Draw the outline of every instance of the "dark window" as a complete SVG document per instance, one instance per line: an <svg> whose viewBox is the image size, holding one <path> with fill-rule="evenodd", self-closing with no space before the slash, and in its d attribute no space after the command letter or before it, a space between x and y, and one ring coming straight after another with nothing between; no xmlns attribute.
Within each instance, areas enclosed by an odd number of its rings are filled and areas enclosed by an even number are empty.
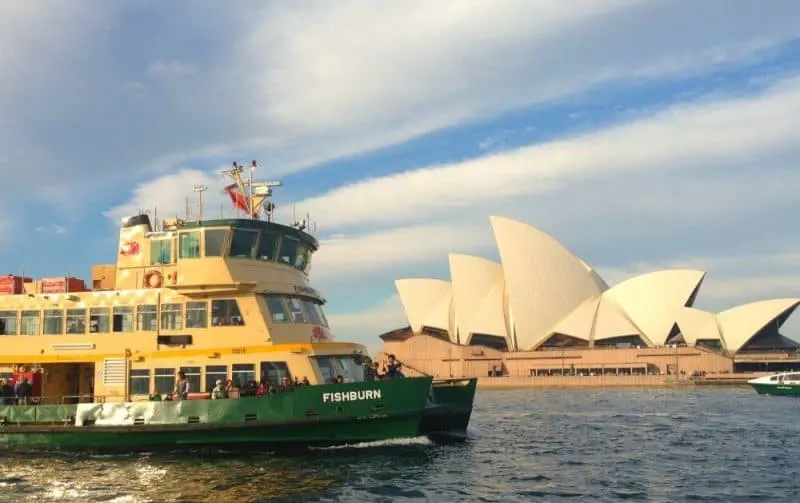
<svg viewBox="0 0 800 503"><path fill-rule="evenodd" d="M155 385L156 393L162 394L171 393L174 391L175 381L175 368L155 368Z"/></svg>
<svg viewBox="0 0 800 503"><path fill-rule="evenodd" d="M20 327L20 335L40 335L40 318L41 314L39 310L24 310L21 312Z"/></svg>
<svg viewBox="0 0 800 503"><path fill-rule="evenodd" d="M168 304L162 304L161 309L161 326L162 330L182 330L182 305L178 303L170 303Z"/></svg>
<svg viewBox="0 0 800 503"><path fill-rule="evenodd" d="M232 364L232 374L231 378L234 384L237 388L243 388L248 382L256 380L255 371L255 364Z"/></svg>
<svg viewBox="0 0 800 503"><path fill-rule="evenodd" d="M49 335L62 334L64 327L64 310L46 310L44 312L44 335Z"/></svg>
<svg viewBox="0 0 800 503"><path fill-rule="evenodd" d="M303 307L303 303L302 299L289 297L286 300L294 323L309 323L307 316Z"/></svg>
<svg viewBox="0 0 800 503"><path fill-rule="evenodd" d="M283 297L279 295L266 295L266 300L271 316L272 322L286 323L291 322L291 316L283 300Z"/></svg>
<svg viewBox="0 0 800 503"><path fill-rule="evenodd" d="M66 313L67 314L66 321L66 333L71 334L81 334L86 333L86 309L68 309Z"/></svg>
<svg viewBox="0 0 800 503"><path fill-rule="evenodd" d="M186 307L186 328L206 328L208 323L208 303L205 301L195 301L193 302L187 302Z"/></svg>
<svg viewBox="0 0 800 503"><path fill-rule="evenodd" d="M223 365L210 365L206 367L206 381L205 392L211 392L215 386L217 380L221 380L224 385L228 378L227 375L227 366Z"/></svg>
<svg viewBox="0 0 800 503"><path fill-rule="evenodd" d="M183 232L179 234L179 258L182 259L200 258L200 231L190 231L188 232Z"/></svg>
<svg viewBox="0 0 800 503"><path fill-rule="evenodd" d="M255 249L256 241L258 236L257 232L248 230L234 229L232 236L230 250L230 256L236 258L253 258Z"/></svg>
<svg viewBox="0 0 800 503"><path fill-rule="evenodd" d="M256 257L257 259L271 261L275 260L277 253L277 249L279 241L279 235L273 233L261 231Z"/></svg>
<svg viewBox="0 0 800 503"><path fill-rule="evenodd" d="M307 267L308 263L309 252L307 247L302 244L298 244L294 261L294 266L300 270L305 272Z"/></svg>
<svg viewBox="0 0 800 503"><path fill-rule="evenodd" d="M134 323L133 306L118 306L113 308L113 332L117 333L124 332L133 332L134 328L133 321Z"/></svg>
<svg viewBox="0 0 800 503"><path fill-rule="evenodd" d="M201 367L181 367L180 370L183 371L189 383L189 393L197 393L201 391Z"/></svg>
<svg viewBox="0 0 800 503"><path fill-rule="evenodd" d="M17 335L17 311L0 311L0 335Z"/></svg>
<svg viewBox="0 0 800 503"><path fill-rule="evenodd" d="M153 265L169 264L172 262L171 255L171 247L172 239L159 239L150 241L150 264Z"/></svg>
<svg viewBox="0 0 800 503"><path fill-rule="evenodd" d="M318 368L325 382L330 382L338 376L342 376L345 382L359 382L364 380L365 376L363 362L360 357L350 356L328 356L324 357L315 357Z"/></svg>
<svg viewBox="0 0 800 503"><path fill-rule="evenodd" d="M310 300L306 299L301 300L302 305L310 323L317 325L324 325L319 315L318 307L316 303Z"/></svg>
<svg viewBox="0 0 800 503"><path fill-rule="evenodd" d="M110 309L107 307L96 307L90 309L89 326L89 331L92 333L108 333L110 328L109 320L110 321L109 313Z"/></svg>
<svg viewBox="0 0 800 503"><path fill-rule="evenodd" d="M140 331L156 331L158 326L157 323L157 305L141 305L137 307L137 326Z"/></svg>
<svg viewBox="0 0 800 503"><path fill-rule="evenodd" d="M205 231L205 256L209 257L213 256L215 257L223 255L224 248L227 231L226 229L212 229Z"/></svg>
<svg viewBox="0 0 800 503"><path fill-rule="evenodd" d="M211 313L212 318L211 322L212 326L243 326L244 322L236 300L234 299L226 299L222 300L212 300Z"/></svg>
<svg viewBox="0 0 800 503"><path fill-rule="evenodd" d="M149 395L150 391L150 369L131 369L129 376L129 394L134 395Z"/></svg>
<svg viewBox="0 0 800 503"><path fill-rule="evenodd" d="M288 369L288 365L284 362L261 362L260 366L261 378L262 380L266 380L270 385L277 386L281 384L281 379L287 377L291 380L292 376Z"/></svg>
<svg viewBox="0 0 800 503"><path fill-rule="evenodd" d="M285 235L281 241L280 252L278 256L279 261L286 264L294 265L295 259L296 258L299 241L295 238Z"/></svg>

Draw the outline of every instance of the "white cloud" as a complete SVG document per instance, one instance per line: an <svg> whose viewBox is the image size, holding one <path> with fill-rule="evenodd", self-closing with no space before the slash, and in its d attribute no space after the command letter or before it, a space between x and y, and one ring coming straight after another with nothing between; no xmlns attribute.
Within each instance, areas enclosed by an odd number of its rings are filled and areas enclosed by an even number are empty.
<svg viewBox="0 0 800 503"><path fill-rule="evenodd" d="M48 226L38 226L33 230L37 233L46 233L50 234L63 235L67 233L67 229L65 226L57 224L52 224Z"/></svg>
<svg viewBox="0 0 800 503"><path fill-rule="evenodd" d="M168 77L185 75L189 75L195 73L195 69L191 65L178 61L156 61L147 66L148 73L157 77Z"/></svg>

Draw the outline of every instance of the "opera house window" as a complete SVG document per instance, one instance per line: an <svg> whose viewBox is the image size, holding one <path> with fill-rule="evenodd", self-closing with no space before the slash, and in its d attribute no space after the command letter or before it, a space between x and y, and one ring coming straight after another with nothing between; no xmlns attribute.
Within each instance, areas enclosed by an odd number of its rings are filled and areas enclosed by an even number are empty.
<svg viewBox="0 0 800 503"><path fill-rule="evenodd" d="M205 301L195 301L186 303L186 328L207 328L208 312L208 303Z"/></svg>
<svg viewBox="0 0 800 503"><path fill-rule="evenodd" d="M236 299L224 299L222 300L212 300L211 311L211 322L212 326L241 326L245 324L240 311Z"/></svg>
<svg viewBox="0 0 800 503"><path fill-rule="evenodd" d="M163 394L170 393L173 391L175 384L175 368L156 368L154 374L154 384L156 393Z"/></svg>
<svg viewBox="0 0 800 503"><path fill-rule="evenodd" d="M148 395L150 392L150 369L131 369L129 376L129 389L131 395Z"/></svg>
<svg viewBox="0 0 800 503"><path fill-rule="evenodd" d="M113 308L113 332L117 333L124 332L133 332L134 330L133 306L118 306Z"/></svg>
<svg viewBox="0 0 800 503"><path fill-rule="evenodd" d="M157 305L141 305L137 307L137 326L140 331L157 331Z"/></svg>
<svg viewBox="0 0 800 503"><path fill-rule="evenodd" d="M189 232L183 232L179 234L179 258L182 259L200 258L200 231L191 231Z"/></svg>
<svg viewBox="0 0 800 503"><path fill-rule="evenodd" d="M169 264L172 262L171 257L171 247L172 239L159 239L150 241L150 250L151 254L150 261L151 265Z"/></svg>
<svg viewBox="0 0 800 503"><path fill-rule="evenodd" d="M110 318L109 313L110 309L107 307L95 307L90 309L89 324L89 329L90 333L108 333L110 329Z"/></svg>
<svg viewBox="0 0 800 503"><path fill-rule="evenodd" d="M17 311L0 311L0 335L17 335Z"/></svg>
<svg viewBox="0 0 800 503"><path fill-rule="evenodd" d="M224 247L227 231L226 229L211 229L205 231L205 257L215 257L222 256L223 254Z"/></svg>
<svg viewBox="0 0 800 503"><path fill-rule="evenodd" d="M182 327L182 305L178 303L170 303L161 305L161 329L166 330L180 330Z"/></svg>
<svg viewBox="0 0 800 503"><path fill-rule="evenodd" d="M230 256L234 258L252 258L254 254L258 232L254 231L238 229L234 229L232 235L230 251Z"/></svg>
<svg viewBox="0 0 800 503"><path fill-rule="evenodd" d="M66 333L71 334L81 334L86 333L86 309L67 309L66 328Z"/></svg>
<svg viewBox="0 0 800 503"><path fill-rule="evenodd" d="M21 312L20 327L20 335L40 335L40 318L41 314L39 310L24 310Z"/></svg>
<svg viewBox="0 0 800 503"><path fill-rule="evenodd" d="M277 251L279 240L279 236L276 234L268 232L261 232L256 255L256 258L262 260L271 261L275 259L277 255Z"/></svg>
<svg viewBox="0 0 800 503"><path fill-rule="evenodd" d="M61 310L44 310L44 335L51 335L62 334L64 331L64 312Z"/></svg>

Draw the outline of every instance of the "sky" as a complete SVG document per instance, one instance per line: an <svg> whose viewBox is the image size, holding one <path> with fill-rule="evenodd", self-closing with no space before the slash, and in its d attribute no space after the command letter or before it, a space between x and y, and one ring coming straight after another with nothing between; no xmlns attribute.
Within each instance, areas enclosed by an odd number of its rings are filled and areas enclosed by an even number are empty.
<svg viewBox="0 0 800 503"><path fill-rule="evenodd" d="M800 20L800 2L793 0L570 0L461 0L454 2L367 0L260 2L121 0L113 2L62 0L43 9L34 2L0 2L0 170L4 181L0 209L0 260L8 270L38 277L71 274L88 277L91 264L114 262L119 218L146 208L181 217L194 183L208 184L205 211L233 215L221 194L221 167L258 160L257 179L283 181L275 196L279 215L288 222L293 208L315 220L321 247L312 260L311 283L328 298L326 309L336 337L380 348L379 333L407 324L393 282L404 277L448 278L447 253L458 252L499 259L488 216L501 214L546 231L594 267L611 285L642 272L669 267L696 267L709 272L695 306L715 311L771 297L800 297ZM800 315L785 324L786 335L800 336Z"/></svg>

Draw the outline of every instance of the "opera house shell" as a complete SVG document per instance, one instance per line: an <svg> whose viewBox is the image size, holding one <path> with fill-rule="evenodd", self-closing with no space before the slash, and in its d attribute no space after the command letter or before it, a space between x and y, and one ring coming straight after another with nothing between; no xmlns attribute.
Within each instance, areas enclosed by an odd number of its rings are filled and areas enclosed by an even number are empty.
<svg viewBox="0 0 800 503"><path fill-rule="evenodd" d="M668 345L702 346L720 354L731 355L760 348L795 348L799 345L777 331L800 303L800 299L784 298L748 303L716 314L692 307L705 277L705 271L686 269L661 270L634 277L610 287L593 268L547 234L521 222L501 217L490 218L501 261L497 263L478 257L456 254L449 255L450 281L431 279L399 279L396 284L412 333L434 335L461 346L484 346L505 351L534 351L557 347L595 348L604 347L662 347Z"/></svg>

